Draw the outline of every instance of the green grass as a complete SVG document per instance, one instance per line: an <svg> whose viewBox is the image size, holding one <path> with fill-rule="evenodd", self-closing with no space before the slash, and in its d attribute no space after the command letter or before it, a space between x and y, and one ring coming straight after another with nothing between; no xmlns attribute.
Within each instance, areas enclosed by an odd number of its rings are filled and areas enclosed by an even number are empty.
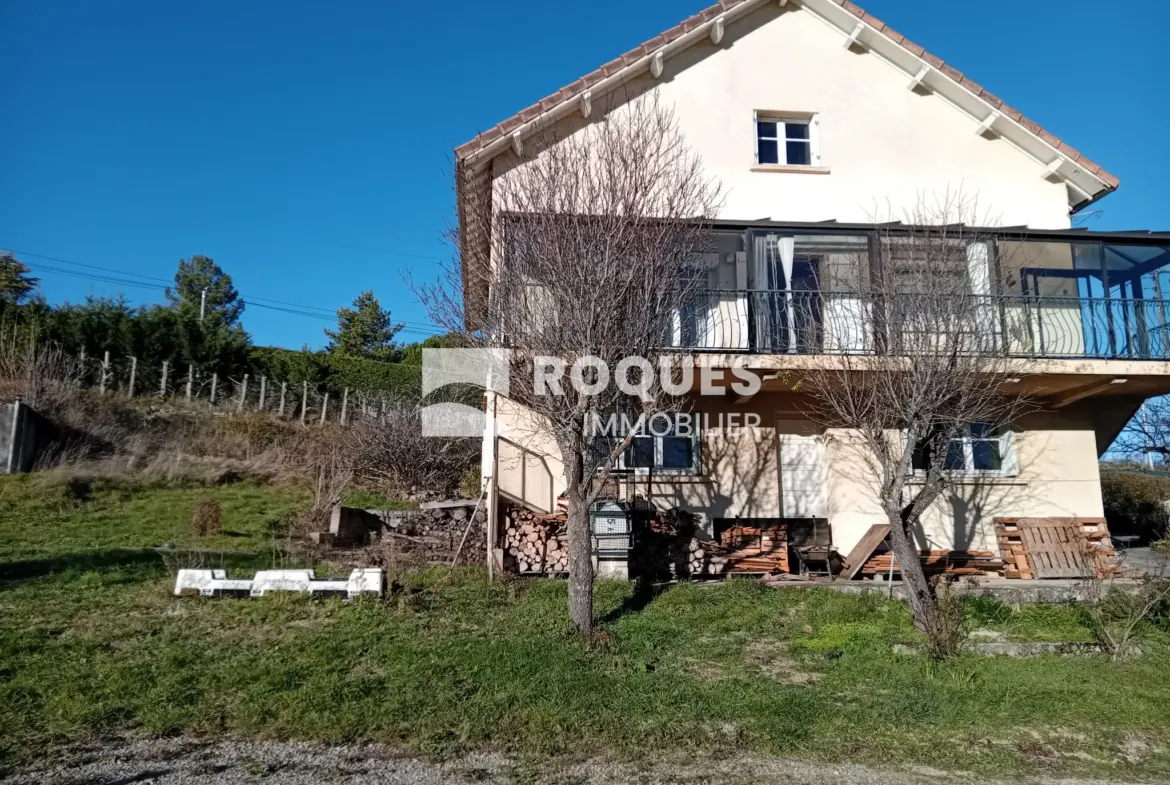
<svg viewBox="0 0 1170 785"><path fill-rule="evenodd" d="M54 744L109 733L233 735L330 741L377 740L436 755L488 747L530 758L583 751L635 757L668 750L730 756L742 750L866 762L900 761L989 772L1048 769L1151 776L1170 772L1170 657L1159 633L1141 658L1118 663L1095 657L1017 659L963 657L942 665L892 652L891 643L917 640L905 606L874 595L854 596L821 590L763 588L751 581L675 586L644 603L623 583L601 583L596 594L602 632L594 642L575 637L567 620L565 583L548 580L487 583L479 569L406 574L401 589L384 601L313 601L289 596L250 600L172 599L169 567L153 548L165 542L193 546L186 532L192 503L203 493L221 499L224 534L205 543L229 569L267 566L282 519L309 500L298 490L244 485L180 489L91 485L88 491L25 476L0 479L0 740L8 756L41 755ZM1026 639L1081 639L1088 635L1077 609L1013 608L979 600L966 608L971 625Z"/></svg>

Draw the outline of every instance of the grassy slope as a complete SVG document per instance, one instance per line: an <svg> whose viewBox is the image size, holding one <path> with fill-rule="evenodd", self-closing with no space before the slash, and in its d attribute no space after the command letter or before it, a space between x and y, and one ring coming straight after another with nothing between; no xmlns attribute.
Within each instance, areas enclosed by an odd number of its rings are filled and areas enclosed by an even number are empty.
<svg viewBox="0 0 1170 785"><path fill-rule="evenodd" d="M203 492L222 499L224 534L205 544L221 553L208 559L232 568L267 566L275 558L270 529L306 499L299 491L241 485L207 490L92 488L82 501L66 487L27 477L0 479L0 734L10 754L36 754L48 742L129 729L144 733L231 733L324 740L374 739L439 753L488 744L535 756L583 749L632 755L666 747L721 755L742 748L829 758L878 761L899 758L937 766L996 771L1022 766L1088 768L1127 774L1170 772L1170 656L1163 645L1151 645L1140 660L1117 664L1099 658L961 659L944 666L890 653L890 643L915 637L904 605L822 591L763 589L750 582L674 587L640 609L625 584L601 584L598 601L606 633L592 646L571 635L565 613L565 585L551 580L486 584L477 570L409 576L404 589L385 602L310 601L286 597L252 601L172 600L167 564L150 548L164 542L182 543L192 503ZM1027 638L1085 638L1087 633L1074 609L1011 610L985 603L970 609L974 622Z"/></svg>

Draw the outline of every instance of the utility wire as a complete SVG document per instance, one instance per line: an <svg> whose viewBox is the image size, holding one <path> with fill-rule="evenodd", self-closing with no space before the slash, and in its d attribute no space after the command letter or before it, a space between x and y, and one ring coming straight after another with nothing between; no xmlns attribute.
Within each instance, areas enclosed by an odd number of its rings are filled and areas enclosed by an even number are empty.
<svg viewBox="0 0 1170 785"><path fill-rule="evenodd" d="M303 316L322 319L332 322L336 319L336 309L287 302L268 298L250 297L241 293L240 297L247 304ZM79 272L41 264L37 264L35 270L90 280L152 290L166 290L169 286L142 282L106 275L84 274ZM149 281L157 281L163 284L173 285L173 281L123 270L78 262L66 259L23 251L12 250L13 254L61 263ZM442 329L431 323L406 320L401 322L404 326L400 332L430 335L442 334ZM287 308L274 307L276 304ZM315 310L321 314L310 313ZM270 302L274 305L263 305Z"/></svg>

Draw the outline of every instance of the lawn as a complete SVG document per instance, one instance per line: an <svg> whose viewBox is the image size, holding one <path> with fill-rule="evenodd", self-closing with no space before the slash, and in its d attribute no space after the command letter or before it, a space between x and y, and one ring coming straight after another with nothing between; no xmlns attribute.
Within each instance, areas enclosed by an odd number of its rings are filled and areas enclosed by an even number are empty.
<svg viewBox="0 0 1170 785"><path fill-rule="evenodd" d="M892 652L892 643L916 640L907 611L900 603L821 590L763 588L751 581L674 586L651 598L635 597L626 583L600 583L597 602L603 632L592 642L573 636L565 612L565 583L551 580L487 582L479 569L406 574L386 601L311 600L288 596L249 601L170 597L174 558L155 549L170 542L170 552L197 544L188 530L191 507L200 495L216 495L223 506L223 534L201 542L207 565L250 570L289 558L282 531L289 514L308 502L302 490L241 484L211 488L165 488L20 476L0 479L0 740L9 762L51 750L52 745L108 733L231 735L331 741L375 739L436 756L478 748L501 749L523 758L585 752L632 758L667 750L726 757L741 750L863 762L899 761L992 773L1023 769L1141 776L1170 774L1170 632L1154 630L1142 657L1114 664L1102 657L964 658L943 665ZM1089 634L1076 608L1012 608L982 600L968 607L970 625L1025 639L1087 639Z"/></svg>

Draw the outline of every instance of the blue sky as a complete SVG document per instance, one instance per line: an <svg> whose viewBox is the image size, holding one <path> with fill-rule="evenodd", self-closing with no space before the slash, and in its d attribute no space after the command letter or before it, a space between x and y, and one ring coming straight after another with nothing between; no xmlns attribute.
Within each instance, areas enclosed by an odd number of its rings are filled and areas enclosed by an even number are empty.
<svg viewBox="0 0 1170 785"><path fill-rule="evenodd" d="M436 259L450 255L440 236L451 219L450 155L454 146L707 5L706 0L596 0L588 4L519 0L432 2L159 2L8 0L0 4L0 29L5 30L4 67L0 71L0 248L15 248L43 280L44 293L52 302L123 291L136 303L156 300L180 257L210 255L229 272L244 296L309 306L324 316L369 287L417 339L434 330L400 279L403 271L430 276ZM866 9L961 70L1122 178L1122 190L1097 204L1086 225L1095 229L1170 228L1170 108L1170 50L1164 43L1170 4L1160 0L1104 4L1082 0L1031 0L1010 4L939 3L935 0L867 0ZM320 345L326 321L252 306L243 319L258 344ZM44 271L44 267L134 281L144 288ZM124 271L123 276L31 255Z"/></svg>

